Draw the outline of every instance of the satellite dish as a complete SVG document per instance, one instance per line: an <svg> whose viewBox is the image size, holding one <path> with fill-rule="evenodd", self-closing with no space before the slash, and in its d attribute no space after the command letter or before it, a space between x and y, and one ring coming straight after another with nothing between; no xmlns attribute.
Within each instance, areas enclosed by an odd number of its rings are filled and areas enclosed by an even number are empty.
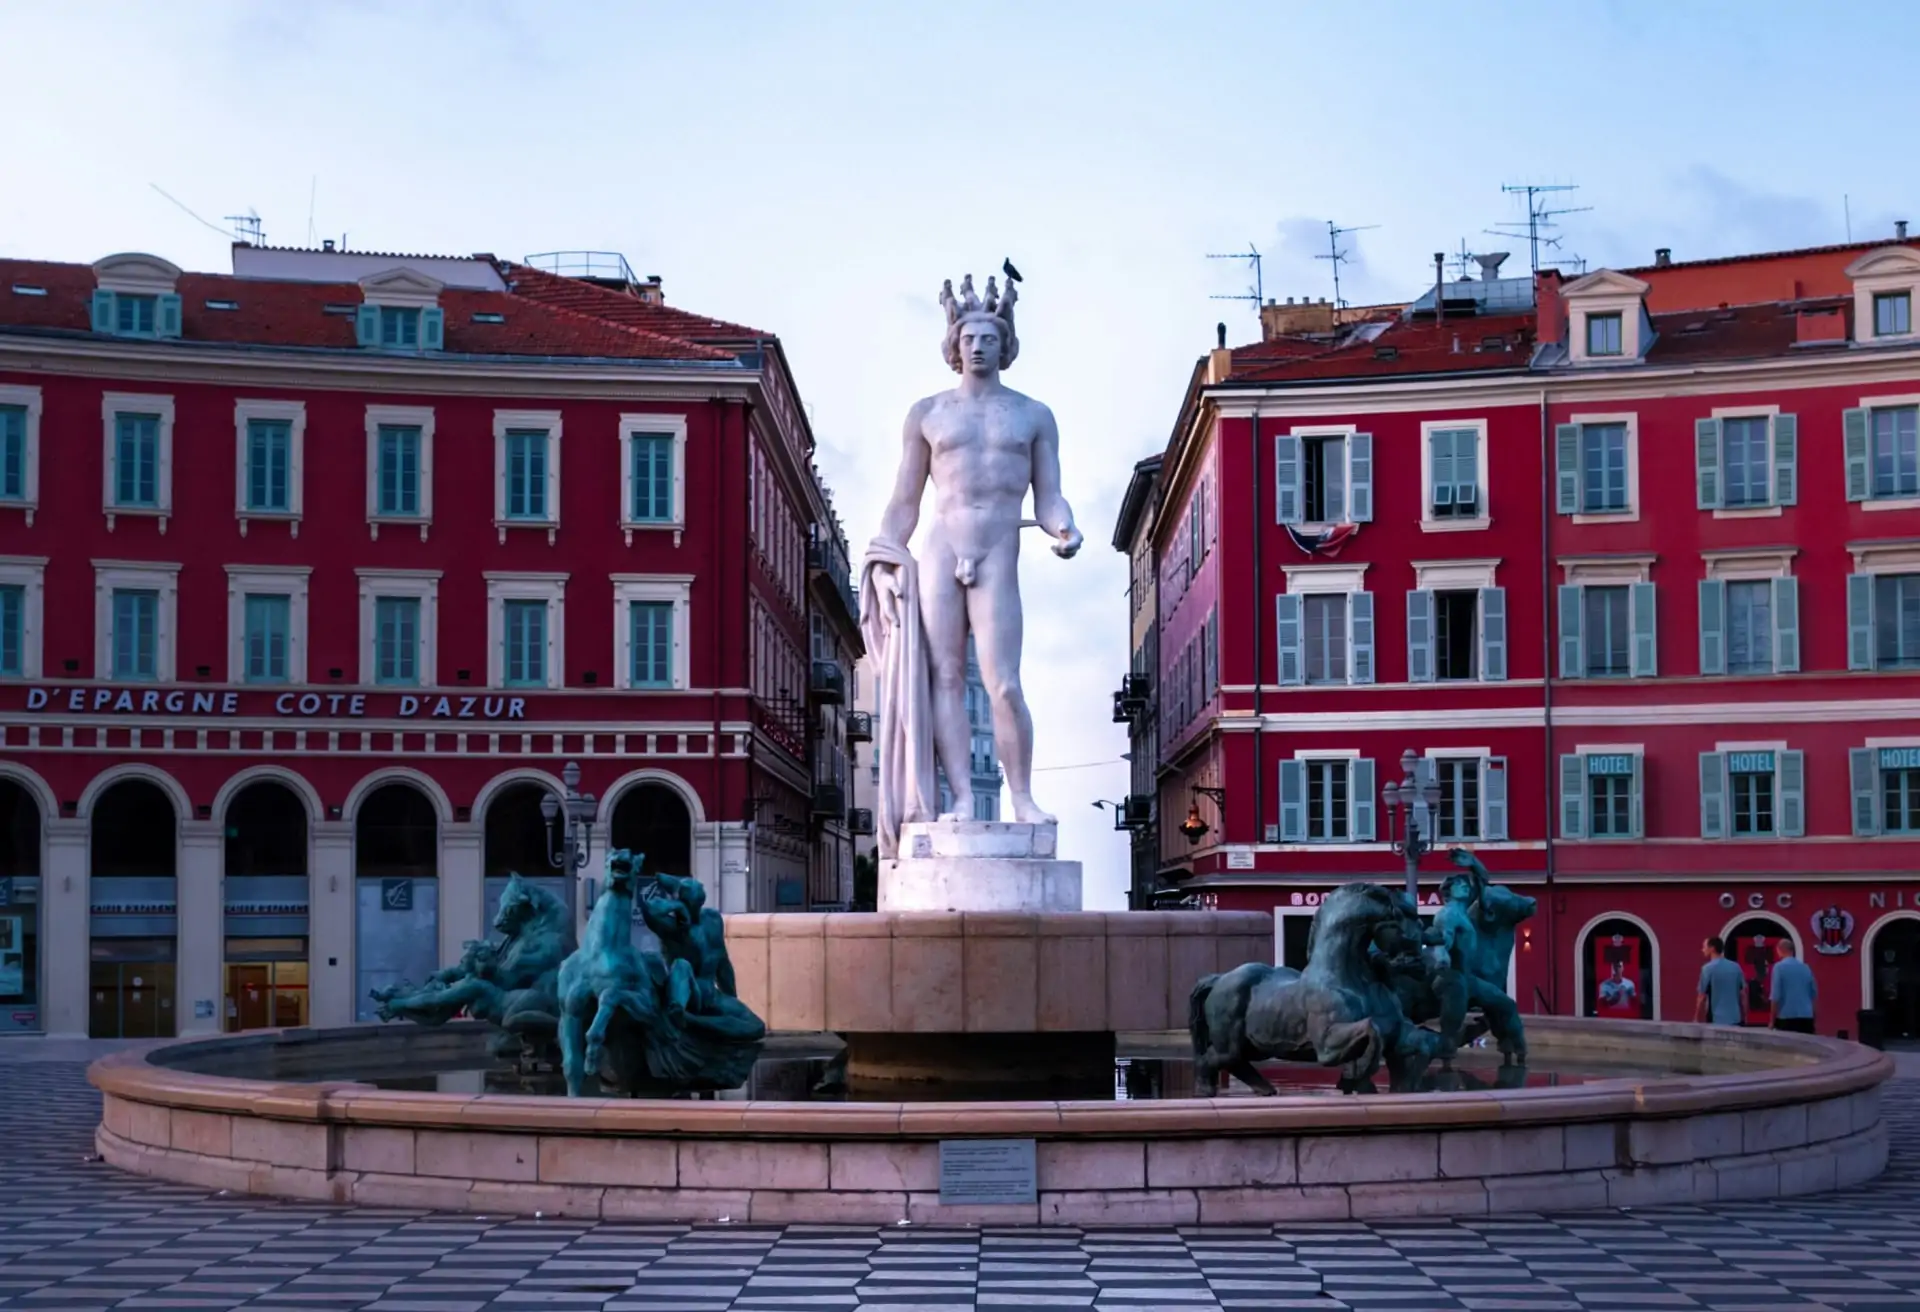
<svg viewBox="0 0 1920 1312"><path fill-rule="evenodd" d="M1500 267L1508 257L1508 252L1495 252L1484 254L1478 254L1473 257L1480 266L1483 280L1492 281L1498 277Z"/></svg>

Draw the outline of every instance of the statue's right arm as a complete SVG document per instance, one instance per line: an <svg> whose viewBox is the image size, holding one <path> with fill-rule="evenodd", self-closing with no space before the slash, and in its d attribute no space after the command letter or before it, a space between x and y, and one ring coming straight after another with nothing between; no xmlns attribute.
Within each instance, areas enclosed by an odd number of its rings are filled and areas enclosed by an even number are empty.
<svg viewBox="0 0 1920 1312"><path fill-rule="evenodd" d="M880 533L883 538L905 545L917 526L923 492L929 476L931 452L922 428L922 421L930 405L929 398L916 403L909 412L904 425L901 459L892 496L882 516Z"/></svg>

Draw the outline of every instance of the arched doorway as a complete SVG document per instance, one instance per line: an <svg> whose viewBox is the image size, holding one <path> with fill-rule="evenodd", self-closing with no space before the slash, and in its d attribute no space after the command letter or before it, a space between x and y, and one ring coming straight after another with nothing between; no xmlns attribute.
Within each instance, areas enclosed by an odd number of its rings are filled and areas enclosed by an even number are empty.
<svg viewBox="0 0 1920 1312"><path fill-rule="evenodd" d="M1745 1018L1747 1024L1765 1026L1771 1024L1771 1010L1769 998L1772 966L1777 956L1777 945L1782 941L1797 945L1791 927L1773 915L1752 915L1735 922L1723 936L1726 955L1740 966L1747 979Z"/></svg>
<svg viewBox="0 0 1920 1312"><path fill-rule="evenodd" d="M41 811L32 793L13 779L0 778L0 1032L41 1030L38 1003L38 913L40 901Z"/></svg>
<svg viewBox="0 0 1920 1312"><path fill-rule="evenodd" d="M413 784L394 782L376 788L361 801L355 819L356 926L356 1019L377 1019L370 991L402 983L421 985L438 967L438 818L431 800Z"/></svg>
<svg viewBox="0 0 1920 1312"><path fill-rule="evenodd" d="M1906 915L1884 918L1866 937L1866 950L1870 963L1871 997L1868 1005L1880 1015L1885 1038L1920 1038L1920 920Z"/></svg>
<svg viewBox="0 0 1920 1312"><path fill-rule="evenodd" d="M685 801L674 788L658 782L642 782L626 790L619 798L611 817L609 839L611 846L644 853L643 874L663 873L683 876L692 875L692 819Z"/></svg>
<svg viewBox="0 0 1920 1312"><path fill-rule="evenodd" d="M544 798L557 795L551 789L530 780L504 786L488 801L484 817L484 932L489 935L509 876L517 873L565 901L567 893L567 877L557 872L551 863L546 822L539 805ZM564 820L556 816L553 840L557 849Z"/></svg>
<svg viewBox="0 0 1920 1312"><path fill-rule="evenodd" d="M172 1037L176 1032L176 931L177 819L171 799L156 783L140 778L127 778L108 787L93 804L90 837L91 964L89 1033L98 1038Z"/></svg>
<svg viewBox="0 0 1920 1312"><path fill-rule="evenodd" d="M225 984L224 1028L233 1030L304 1025L308 1017L308 813L303 799L284 783L262 779L243 788L228 805L225 817Z"/></svg>
<svg viewBox="0 0 1920 1312"><path fill-rule="evenodd" d="M1657 1015L1657 976L1654 939L1641 921L1611 914L1593 922L1578 945L1577 970L1581 980L1580 995L1581 1015L1592 1017L1652 1019Z"/></svg>

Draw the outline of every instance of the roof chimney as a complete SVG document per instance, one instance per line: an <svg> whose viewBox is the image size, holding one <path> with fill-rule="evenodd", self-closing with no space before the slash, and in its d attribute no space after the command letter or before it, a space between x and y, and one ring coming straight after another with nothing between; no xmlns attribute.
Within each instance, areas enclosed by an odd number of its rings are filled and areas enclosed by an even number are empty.
<svg viewBox="0 0 1920 1312"><path fill-rule="evenodd" d="M1474 258L1480 267L1483 281L1491 282L1498 278L1500 268L1508 257L1508 252L1493 252L1475 255Z"/></svg>
<svg viewBox="0 0 1920 1312"><path fill-rule="evenodd" d="M1671 248L1656 248L1654 261L1655 267L1668 267L1671 263Z"/></svg>
<svg viewBox="0 0 1920 1312"><path fill-rule="evenodd" d="M1444 253L1436 252L1433 257L1436 274L1435 293L1435 301L1436 323L1444 322Z"/></svg>
<svg viewBox="0 0 1920 1312"><path fill-rule="evenodd" d="M1227 329L1223 321L1216 324L1216 344L1217 348L1225 348Z"/></svg>
<svg viewBox="0 0 1920 1312"><path fill-rule="evenodd" d="M1895 221L1895 231L1896 239L1901 240L1907 239L1908 235L1908 220L1901 219Z"/></svg>
<svg viewBox="0 0 1920 1312"><path fill-rule="evenodd" d="M331 252L335 250L335 243L333 239L323 239L323 251L327 252Z"/></svg>

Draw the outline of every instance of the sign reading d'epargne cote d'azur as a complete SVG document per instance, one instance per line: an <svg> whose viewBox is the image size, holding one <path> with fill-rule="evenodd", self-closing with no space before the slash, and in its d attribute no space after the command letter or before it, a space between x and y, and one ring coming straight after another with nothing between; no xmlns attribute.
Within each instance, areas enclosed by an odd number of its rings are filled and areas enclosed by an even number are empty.
<svg viewBox="0 0 1920 1312"><path fill-rule="evenodd" d="M488 720L525 720L527 699L520 696L492 696L481 694L396 694L209 691L98 686L65 688L30 687L23 708L29 712L58 713L183 716L187 715L447 719Z"/></svg>

